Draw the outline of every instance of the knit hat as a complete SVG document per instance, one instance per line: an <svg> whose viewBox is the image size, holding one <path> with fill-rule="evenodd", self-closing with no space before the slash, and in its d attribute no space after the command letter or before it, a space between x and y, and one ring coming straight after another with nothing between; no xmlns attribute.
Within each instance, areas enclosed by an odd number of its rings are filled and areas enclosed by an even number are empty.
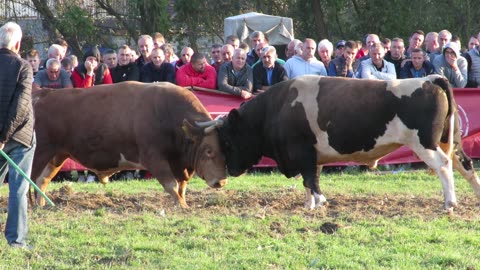
<svg viewBox="0 0 480 270"><path fill-rule="evenodd" d="M443 54L447 48L449 48L453 50L455 53L457 58L458 57L460 56L460 52L458 51L460 51L458 43L454 42L450 41L452 42L447 43L443 49Z"/></svg>
<svg viewBox="0 0 480 270"><path fill-rule="evenodd" d="M99 63L101 59L101 55L99 50L97 46L94 46L92 47L86 51L84 55L84 59L82 60L86 61L87 57L88 57L92 56L96 58Z"/></svg>

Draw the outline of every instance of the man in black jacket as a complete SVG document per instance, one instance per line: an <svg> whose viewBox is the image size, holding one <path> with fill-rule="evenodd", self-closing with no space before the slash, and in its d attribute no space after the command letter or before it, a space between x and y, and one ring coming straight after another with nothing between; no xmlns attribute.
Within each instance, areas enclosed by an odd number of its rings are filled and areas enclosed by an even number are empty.
<svg viewBox="0 0 480 270"><path fill-rule="evenodd" d="M261 51L260 56L262 62L255 65L253 69L253 93L256 94L262 93L270 88L270 86L277 83L288 79L286 72L282 65L277 61L277 55L275 47L271 46L265 46Z"/></svg>
<svg viewBox="0 0 480 270"><path fill-rule="evenodd" d="M27 61L20 58L18 54L22 37L22 31L19 25L12 22L8 22L0 28L0 147L27 175L31 174L32 165L35 146L34 119L31 96L33 76L31 65ZM11 166L7 166L5 158L0 157L0 180L4 178L8 168L9 176L8 180L9 190L8 215L5 230L5 236L10 247L26 248L26 238L28 229L27 222L27 208L28 204L26 195L29 187L28 182Z"/></svg>

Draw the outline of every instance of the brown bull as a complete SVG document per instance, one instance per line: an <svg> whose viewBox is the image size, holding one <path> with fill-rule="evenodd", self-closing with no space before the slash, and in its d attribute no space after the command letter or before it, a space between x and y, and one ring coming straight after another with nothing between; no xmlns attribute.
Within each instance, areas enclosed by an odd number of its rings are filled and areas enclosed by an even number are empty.
<svg viewBox="0 0 480 270"><path fill-rule="evenodd" d="M46 190L48 184L68 157L75 160L97 174L102 183L107 183L109 176L121 170L130 169L147 169L183 208L187 208L185 197L186 186L194 171L212 187L219 188L226 184L225 158L220 149L217 133L213 126L196 126L196 122L212 121L208 112L196 97L186 89L169 83L146 84L135 82L125 82L111 85L101 85L86 89L63 89L59 90L43 89L33 94L36 123L37 146L32 171L32 177L42 191ZM45 202L43 198L37 196L36 203L43 206Z"/></svg>

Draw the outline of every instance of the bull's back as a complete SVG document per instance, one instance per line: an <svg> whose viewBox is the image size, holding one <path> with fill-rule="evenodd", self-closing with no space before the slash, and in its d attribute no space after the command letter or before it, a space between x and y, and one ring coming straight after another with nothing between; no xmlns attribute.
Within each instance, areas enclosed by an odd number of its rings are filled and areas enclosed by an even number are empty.
<svg viewBox="0 0 480 270"><path fill-rule="evenodd" d="M389 136L387 141L383 141L385 146L389 144L396 145L405 143L401 135L409 130L418 130L419 139L425 148L434 148L438 143L448 109L447 100L440 87L434 87L431 83L424 84L428 80L401 80L392 82L312 76L305 76L273 86L269 94L266 112L267 118L266 123L270 126L266 132L271 137L273 142L282 142L285 146L290 141L303 141L307 144L316 145L317 151L331 156L340 155L339 160L355 152L368 152L379 146L377 139L385 135L390 127L398 128L399 136ZM378 153L379 157L385 153ZM387 152L392 148L387 147ZM272 148L278 147L272 144Z"/></svg>
<svg viewBox="0 0 480 270"><path fill-rule="evenodd" d="M95 134L104 134L121 133L124 139L135 136L137 128L147 129L166 128L179 123L192 115L200 115L201 120L208 119L208 113L195 96L185 89L169 83L146 84L137 82L125 82L116 84L95 86L87 89L76 89L40 90L34 94L34 107L36 119L37 132L51 137L55 137L55 141L61 141L63 137L72 138L86 136L95 137Z"/></svg>

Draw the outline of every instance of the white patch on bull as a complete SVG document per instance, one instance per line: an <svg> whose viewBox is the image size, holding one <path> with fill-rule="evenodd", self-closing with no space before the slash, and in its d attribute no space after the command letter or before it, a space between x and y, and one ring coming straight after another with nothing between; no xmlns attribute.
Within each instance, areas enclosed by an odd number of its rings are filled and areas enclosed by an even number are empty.
<svg viewBox="0 0 480 270"><path fill-rule="evenodd" d="M396 80L386 81L387 83L387 91L391 91L396 97L400 98L403 96L411 96L412 93L419 88L421 88L424 82L429 80L429 79L425 77L423 78L416 78L408 79Z"/></svg>
<svg viewBox="0 0 480 270"><path fill-rule="evenodd" d="M439 177L442 184L445 202L445 209L450 210L457 205L457 201L455 192L453 172L452 161L443 151L439 146L436 150L430 150L424 148L420 145L415 148L412 147L412 149L428 166L434 170Z"/></svg>
<svg viewBox="0 0 480 270"><path fill-rule="evenodd" d="M310 188L305 188L305 200L304 207L307 209L314 209L315 207L315 199Z"/></svg>
<svg viewBox="0 0 480 270"><path fill-rule="evenodd" d="M121 168L129 168L146 169L139 163L133 162L126 159L124 155L125 154L120 153L120 158L118 162L118 167Z"/></svg>
<svg viewBox="0 0 480 270"><path fill-rule="evenodd" d="M387 85L387 91L391 91L396 97L400 98L403 96L411 96L411 95L416 89L421 88L423 84L427 81L433 82L433 81L438 78L439 78L443 77L437 74L433 74L435 75L430 75L426 77L419 78L415 78L396 80L386 81Z"/></svg>

